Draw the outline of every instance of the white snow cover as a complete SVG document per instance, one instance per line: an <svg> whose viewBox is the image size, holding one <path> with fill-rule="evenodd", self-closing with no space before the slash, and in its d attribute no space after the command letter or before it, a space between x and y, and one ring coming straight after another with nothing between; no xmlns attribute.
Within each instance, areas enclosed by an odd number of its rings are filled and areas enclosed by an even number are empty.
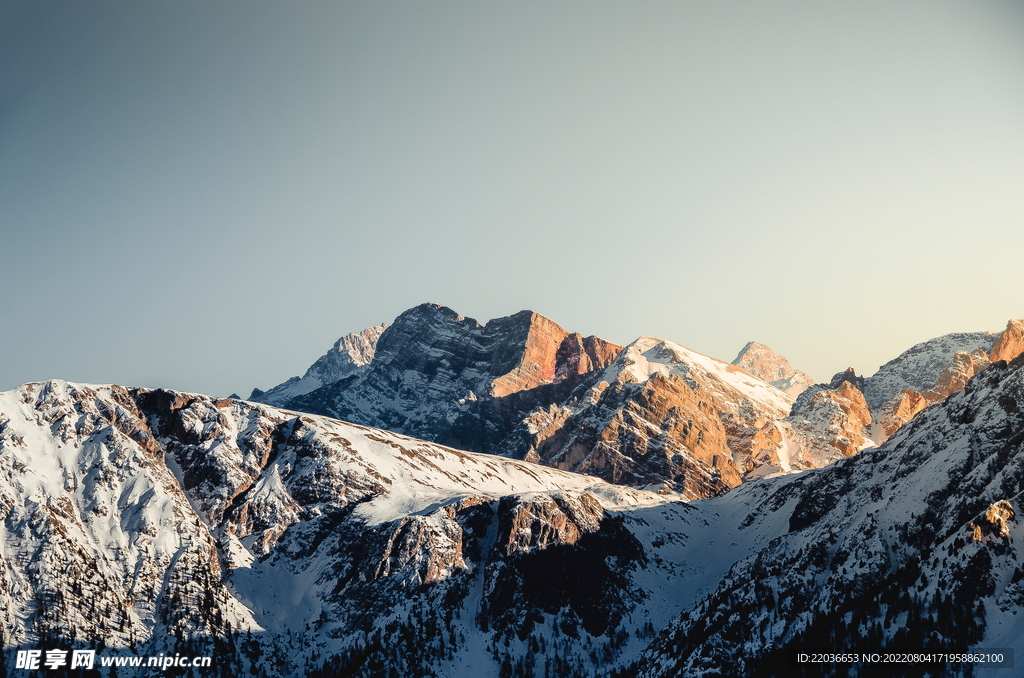
<svg viewBox="0 0 1024 678"><path fill-rule="evenodd" d="M1007 500L1020 511L1022 372L998 365L976 377L975 387L952 397L900 431L881 448L816 471L750 482L720 497L687 503L524 462L460 451L379 430L241 401L162 391L165 406L149 402L152 391L59 382L33 383L0 395L0 613L7 647L31 645L41 627L71 629L82 638L104 637L112 647L150 642L149 649L167 650L173 629L199 636L243 629L267 642L254 673L300 677L312 652L322 657L352 646L357 621L335 594L347 579L373 583L376 596L354 603L381 607L370 622L376 629L407 618L417 610L419 575L430 564L439 590L455 581L467 582L464 596L455 598L454 652L435 666L441 676L500 676L495 647L522 657L534 652L527 640L496 646L475 620L485 595L486 564L461 547L453 506L516 496L520 499L593 496L624 529L623 547L633 538L643 548L644 564L616 571L633 597L622 608L623 650L611 661L600 659L611 639L582 633L574 645L536 652L538 663L569 659L589 664L591 676L638 655L656 631L681 613L702 615L707 596L749 612L723 611L722 624L753 620L745 651L784 640L810 618L797 613L782 618L779 605L742 607L767 591L801 591L812 597L807 610L825 609L919 552L909 538L936 533L911 589L924 597L942 590L976 554L991 549L995 592L985 599L988 648L1020 643L1023 585L1015 581L1024 534L1014 518L1004 545L995 536L972 542L969 527L978 512L960 517L963 508ZM637 380L668 368L683 378L720 369L654 340L629 358L628 376ZM374 569L345 570L338 565L357 561L374 543L345 540L362 534L390 541ZM554 639L561 614L543 613L538 633ZM672 669L670 658L658 655L645 676ZM168 616L172 600L183 600L192 615ZM99 608L61 606L57 600L97 601ZM539 520L520 528L540 532L559 528ZM496 522L481 537L493 546ZM317 522L327 515L338 515L337 523ZM204 613L212 609L225 616L219 621ZM728 635L722 646L736 656Z"/></svg>
<svg viewBox="0 0 1024 678"><path fill-rule="evenodd" d="M353 519L367 530L413 519L434 535L427 549L445 549L445 507L463 501L485 501L515 495L587 493L606 510L619 511L667 506L671 515L683 510L668 497L643 490L611 485L595 478L494 456L463 452L384 431L240 401L169 392L175 400L175 437L196 441L187 446L149 433L162 413L136 409L143 390L52 381L28 385L0 394L0 609L6 647L32 646L46 623L83 638L103 638L110 649L146 642L153 653L165 650L175 629L193 638L239 631L307 634L310 624L333 609L325 602L334 584L330 571L340 556L328 547L304 555L303 535L317 516L354 501ZM342 649L349 640L317 633L296 649L292 669L273 669L282 675L301 675L309 653ZM100 609L125 611L120 632L102 626L118 619L85 607L79 611L46 604L50 590L68 598L86 596ZM273 429L292 432L289 442L261 450L257 438L272 439ZM326 493L322 501L299 506L297 497L313 488ZM195 614L175 618L175 599ZM322 486L325 478L341 478L344 485ZM53 621L39 620L40 604ZM220 472L216 483L204 478ZM212 610L225 618L206 618Z"/></svg>
<svg viewBox="0 0 1024 678"><path fill-rule="evenodd" d="M420 513L428 513L442 505L470 497L500 498L505 495L568 490L591 492L606 509L660 504L672 498L644 490L610 484L598 478L559 470L523 461L453 449L390 432L351 424L328 418L302 415L313 423L319 436L340 435L347 441L346 450L352 464L372 473L375 477L389 479L388 491L359 506L356 513L373 525Z"/></svg>
<svg viewBox="0 0 1024 678"><path fill-rule="evenodd" d="M116 604L125 612L121 630L103 635L110 647L120 647L165 631L165 622L158 619L160 604L168 594L189 598L199 592L167 575L178 565L208 572L208 563L216 561L216 545L209 533L199 529L201 521L160 456L147 451L108 422L131 415L113 397L112 388L53 381L0 393L0 549L0 611L7 646L32 643L35 635L29 627L40 616L43 623L79 629L84 638L99 631L97 615L88 605ZM249 610L221 590L215 595L233 628L260 630ZM59 592L74 603L63 610L39 610L40 601ZM196 619L193 632L203 633L205 620ZM20 567L30 561L34 569Z"/></svg>
<svg viewBox="0 0 1024 678"><path fill-rule="evenodd" d="M735 400L747 399L764 409L779 416L787 416L794 401L793 397L755 377L738 367L696 352L669 341L653 337L644 336L631 343L605 372L605 380L611 382L620 374L627 375L637 382L644 383L653 373L674 374L692 383L699 382L709 384L723 392L733 391Z"/></svg>
<svg viewBox="0 0 1024 678"><path fill-rule="evenodd" d="M943 371L950 363L958 351L972 352L978 349L990 351L1000 332L970 332L948 334L916 344L879 368L866 382L865 396L872 409L877 409L900 390L907 389L922 391L932 388Z"/></svg>

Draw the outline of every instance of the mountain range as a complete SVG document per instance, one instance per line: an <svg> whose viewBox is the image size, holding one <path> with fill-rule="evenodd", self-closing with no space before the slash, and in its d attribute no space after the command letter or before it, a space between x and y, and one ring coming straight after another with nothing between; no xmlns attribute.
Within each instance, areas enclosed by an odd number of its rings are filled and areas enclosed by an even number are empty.
<svg viewBox="0 0 1024 678"><path fill-rule="evenodd" d="M915 345L865 378L849 370L820 385L762 343L749 342L729 364L665 340L643 336L624 348L596 337L570 333L540 314L526 311L482 324L437 304L423 304L401 314L390 326L382 325L343 337L304 374L266 391L254 390L249 400L383 428L462 449L527 460L556 468L595 475L611 482L682 495L689 499L714 496L748 479L822 466L883 442L925 407L963 388L969 378L993 361L1011 359L1024 350L1024 321L1012 320L1002 332L950 334ZM344 371L327 371L324 365L345 364Z"/></svg>
<svg viewBox="0 0 1024 678"><path fill-rule="evenodd" d="M343 337L303 375L244 400L162 390L48 381L0 393L0 605L6 674L33 675L14 666L15 649L88 646L108 655L210 654L214 666L201 672L173 668L152 674L298 676L789 676L797 672L785 650L795 647L937 648L1012 647L1024 637L1024 533L1018 525L1024 446L1024 323L1013 319L1002 332L946 335L914 346L866 378L847 370L818 385L764 345L750 342L730 364L661 339L643 336L625 347L571 332L528 310L483 324L429 303L404 312L393 323ZM803 675L912 675L902 668L868 674L834 664L799 668ZM946 675L973 675L971 668L949 665Z"/></svg>

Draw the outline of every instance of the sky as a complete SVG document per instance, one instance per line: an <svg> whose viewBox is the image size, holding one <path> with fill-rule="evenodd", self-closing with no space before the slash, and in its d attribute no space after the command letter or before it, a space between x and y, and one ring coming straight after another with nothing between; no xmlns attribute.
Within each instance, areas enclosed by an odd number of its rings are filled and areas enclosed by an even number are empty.
<svg viewBox="0 0 1024 678"><path fill-rule="evenodd" d="M482 321L530 308L572 330L626 344L642 334L663 337L729 362L749 339L768 344L820 381L851 365L864 375L919 341L953 331L1001 330L1010 317L1024 317L1024 2L495 2L95 2L15 1L0 4L0 390L48 378L244 395L301 373L341 335L393 319L405 309L430 300Z"/></svg>

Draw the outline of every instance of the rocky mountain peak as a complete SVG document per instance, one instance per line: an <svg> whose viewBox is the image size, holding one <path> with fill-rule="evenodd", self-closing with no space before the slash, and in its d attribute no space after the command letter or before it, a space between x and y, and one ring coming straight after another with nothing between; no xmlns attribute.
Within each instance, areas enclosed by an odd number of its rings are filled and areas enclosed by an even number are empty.
<svg viewBox="0 0 1024 678"><path fill-rule="evenodd" d="M1011 319L1008 323L1006 328L995 342L989 354L989 359L994 362L1001 360L1009 362L1024 352L1024 319Z"/></svg>
<svg viewBox="0 0 1024 678"><path fill-rule="evenodd" d="M813 379L804 372L794 369L785 357L775 352L769 347L763 344L751 341L747 343L732 362L732 364L741 367L754 376L765 381L795 397L814 383Z"/></svg>
<svg viewBox="0 0 1024 678"><path fill-rule="evenodd" d="M350 333L338 339L330 351L315 362L305 373L304 378L317 377L323 385L351 375L358 368L369 364L374 358L377 342L388 325L382 324L357 332Z"/></svg>
<svg viewBox="0 0 1024 678"><path fill-rule="evenodd" d="M859 390L863 391L866 384L865 378L858 376L855 371L851 366L844 371L835 374L830 381L831 388L836 389L840 387L843 383L848 383L855 387Z"/></svg>
<svg viewBox="0 0 1024 678"><path fill-rule="evenodd" d="M519 358L512 369L493 380L490 387L490 396L501 397L606 367L623 348L594 336L584 337L577 333L569 333L560 326L544 316L530 311L523 311L515 315L490 321L484 331L490 330L497 336L506 335Z"/></svg>
<svg viewBox="0 0 1024 678"><path fill-rule="evenodd" d="M360 332L354 332L341 337L333 346L334 351L348 357L355 366L363 366L371 362L375 354L376 345L383 331L388 327L385 323L365 329Z"/></svg>
<svg viewBox="0 0 1024 678"><path fill-rule="evenodd" d="M464 391L480 395L502 397L607 366L622 348L596 337L585 337L570 333L543 315L527 310L509 316L492 319L485 326L470 318L464 318L451 309L435 304L423 304L401 314L390 328L381 335L373 368L383 370L410 369L435 377L432 382Z"/></svg>

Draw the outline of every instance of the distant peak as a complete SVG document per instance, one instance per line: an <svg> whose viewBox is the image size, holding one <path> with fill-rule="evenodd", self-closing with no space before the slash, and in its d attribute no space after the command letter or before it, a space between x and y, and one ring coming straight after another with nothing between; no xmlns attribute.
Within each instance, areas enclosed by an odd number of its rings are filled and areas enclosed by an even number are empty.
<svg viewBox="0 0 1024 678"><path fill-rule="evenodd" d="M794 369L787 359L766 345L755 341L749 341L737 355L732 364L738 366L754 376L794 396L799 394L813 383L813 379L801 371Z"/></svg>
<svg viewBox="0 0 1024 678"><path fill-rule="evenodd" d="M755 341L748 341L740 351L731 363L740 367L745 360L750 361L753 356L775 357L782 362L788 367L789 365L788 360L766 345Z"/></svg>

